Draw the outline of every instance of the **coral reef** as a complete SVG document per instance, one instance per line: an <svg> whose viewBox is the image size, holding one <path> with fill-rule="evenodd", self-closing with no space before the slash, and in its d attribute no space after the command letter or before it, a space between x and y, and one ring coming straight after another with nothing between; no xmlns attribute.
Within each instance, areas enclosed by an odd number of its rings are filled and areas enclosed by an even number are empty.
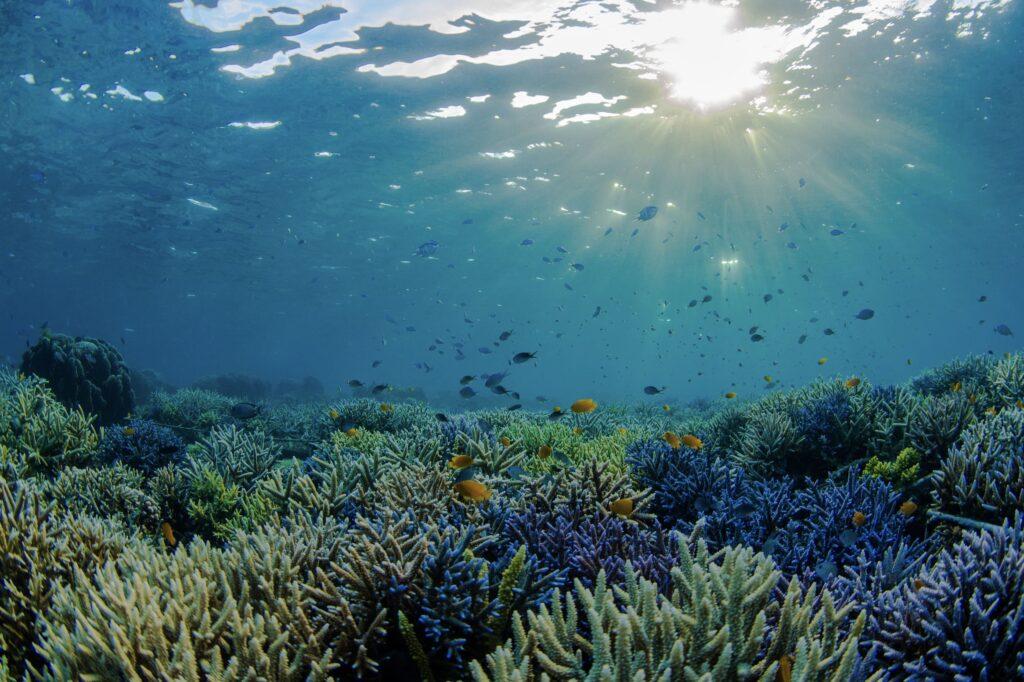
<svg viewBox="0 0 1024 682"><path fill-rule="evenodd" d="M1024 473L1024 418L1021 356L953 362L902 386L879 387L839 377L743 403L706 402L669 409L609 405L550 419L548 413L496 410L441 414L422 403L369 399L270 402L250 420L232 418L233 398L203 388L154 393L140 414L97 429L98 414L60 403L47 381L0 368L0 679L494 679L687 679L716 680L1015 679L1024 677Z"/></svg>
<svg viewBox="0 0 1024 682"><path fill-rule="evenodd" d="M130 372L117 349L103 340L54 334L44 331L35 345L24 352L21 368L22 372L39 376L47 381L58 400L69 408L78 408L95 415L100 425L113 423L131 413L135 405Z"/></svg>

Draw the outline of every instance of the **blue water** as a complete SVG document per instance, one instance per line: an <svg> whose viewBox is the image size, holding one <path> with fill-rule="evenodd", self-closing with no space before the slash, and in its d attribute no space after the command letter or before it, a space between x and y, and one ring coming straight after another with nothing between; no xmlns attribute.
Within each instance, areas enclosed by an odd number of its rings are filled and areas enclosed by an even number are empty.
<svg viewBox="0 0 1024 682"><path fill-rule="evenodd" d="M733 391L754 398L767 386L796 386L822 375L866 373L877 383L900 381L957 355L1009 351L1023 332L1024 145L1021 141L1024 13L1019 2L665 2L271 0L165 3L63 0L0 3L0 357L13 365L43 327L112 341L133 367L150 368L178 386L206 375L239 372L275 381L313 375L332 391L349 380L419 387L435 402L460 404L458 377L507 369L515 352L537 352L536 359L512 365L507 384L531 407L535 398L684 401ZM512 399L484 393L468 405L503 405ZM647 384L668 387L661 396L645 396ZM648 205L659 209L650 220L636 220Z"/></svg>

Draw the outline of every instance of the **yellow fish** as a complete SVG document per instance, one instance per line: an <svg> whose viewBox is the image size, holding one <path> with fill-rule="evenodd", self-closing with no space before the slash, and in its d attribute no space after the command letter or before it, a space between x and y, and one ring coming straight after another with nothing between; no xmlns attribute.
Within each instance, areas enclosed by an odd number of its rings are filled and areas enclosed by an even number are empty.
<svg viewBox="0 0 1024 682"><path fill-rule="evenodd" d="M19 372L18 376L17 378L18 382L22 382L26 381L27 377L24 372Z"/></svg>
<svg viewBox="0 0 1024 682"><path fill-rule="evenodd" d="M571 406L571 412L578 414L589 413L593 411L597 408L597 402L590 398L576 400Z"/></svg>
<svg viewBox="0 0 1024 682"><path fill-rule="evenodd" d="M128 437L135 435L135 429L131 427L124 427L123 432L125 436L130 436Z"/></svg>
<svg viewBox="0 0 1024 682"><path fill-rule="evenodd" d="M968 400L969 404L975 404L977 400L977 396L975 394L971 394L968 396Z"/></svg>
<svg viewBox="0 0 1024 682"><path fill-rule="evenodd" d="M793 659L792 655L787 654L779 659L779 664L777 677L779 682L791 682L792 678L792 671Z"/></svg>
<svg viewBox="0 0 1024 682"><path fill-rule="evenodd" d="M543 460L547 459L552 453L552 449L550 445L545 444L540 446L537 451L537 457Z"/></svg>
<svg viewBox="0 0 1024 682"><path fill-rule="evenodd" d="M914 514L919 506L916 503L910 500L907 500L900 505L899 510L902 514L906 516L910 516Z"/></svg>
<svg viewBox="0 0 1024 682"><path fill-rule="evenodd" d="M828 359L827 357L822 357L818 359L817 363L819 366L823 365L827 363Z"/></svg>
<svg viewBox="0 0 1024 682"><path fill-rule="evenodd" d="M623 498L610 503L609 508L612 513L627 518L631 516L634 510L634 502L632 498Z"/></svg>
<svg viewBox="0 0 1024 682"><path fill-rule="evenodd" d="M583 431L583 429L577 426L573 428L572 432L576 435L582 435Z"/></svg>
<svg viewBox="0 0 1024 682"><path fill-rule="evenodd" d="M472 479L468 479L459 482L454 485L454 489L462 496L474 502L483 502L489 500L492 493L485 485Z"/></svg>
<svg viewBox="0 0 1024 682"><path fill-rule="evenodd" d="M463 469L473 465L473 460L471 456L463 454L458 454L453 456L449 462L449 466L454 469Z"/></svg>
<svg viewBox="0 0 1024 682"><path fill-rule="evenodd" d="M735 392L729 391L724 394L725 398L730 400L735 398L737 394Z"/></svg>
<svg viewBox="0 0 1024 682"><path fill-rule="evenodd" d="M863 512L857 511L852 515L852 522L855 527L861 527L868 521L866 516Z"/></svg>
<svg viewBox="0 0 1024 682"><path fill-rule="evenodd" d="M627 436L629 432L625 427L619 427L618 430L619 435L623 436Z"/></svg>
<svg viewBox="0 0 1024 682"><path fill-rule="evenodd" d="M763 380L767 383L771 383L773 381L773 377L770 375L767 375L767 374L763 376Z"/></svg>
<svg viewBox="0 0 1024 682"><path fill-rule="evenodd" d="M161 533L166 542L173 548L176 544L176 539L174 535L173 530L169 522L165 521L161 525Z"/></svg>
<svg viewBox="0 0 1024 682"><path fill-rule="evenodd" d="M950 386L951 393L952 392L958 392L960 391L962 387L962 383L959 381L954 381Z"/></svg>
<svg viewBox="0 0 1024 682"><path fill-rule="evenodd" d="M380 406L380 410L385 413L390 413L393 409L392 405L388 403L381 403Z"/></svg>
<svg viewBox="0 0 1024 682"><path fill-rule="evenodd" d="M499 440L502 445L503 446L507 448L511 446L512 445L512 441L506 436L502 436Z"/></svg>
<svg viewBox="0 0 1024 682"><path fill-rule="evenodd" d="M354 427L352 427L345 431L345 432L347 436L351 437L355 437L359 435L359 431Z"/></svg>
<svg viewBox="0 0 1024 682"><path fill-rule="evenodd" d="M661 438L673 448L671 449L680 449L682 443L679 437L675 433L671 432L665 432Z"/></svg>
<svg viewBox="0 0 1024 682"><path fill-rule="evenodd" d="M991 406L985 410L986 413L993 416L997 414L998 412L997 408L993 406Z"/></svg>
<svg viewBox="0 0 1024 682"><path fill-rule="evenodd" d="M694 435L690 434L686 434L681 439L683 444L690 448L694 450L698 450L702 449L703 445L702 440Z"/></svg>
<svg viewBox="0 0 1024 682"><path fill-rule="evenodd" d="M662 407L662 408L665 412L669 412L671 409L671 407L669 405L665 404Z"/></svg>
<svg viewBox="0 0 1024 682"><path fill-rule="evenodd" d="M855 388L860 385L861 381L858 377L852 377L847 379L845 383L845 387L850 389Z"/></svg>
<svg viewBox="0 0 1024 682"><path fill-rule="evenodd" d="M333 421L337 421L340 417L341 416L338 410L334 409L330 409L329 416Z"/></svg>
<svg viewBox="0 0 1024 682"><path fill-rule="evenodd" d="M1024 409L1024 402L1020 399L1018 399L1015 404L1018 409Z"/></svg>
<svg viewBox="0 0 1024 682"><path fill-rule="evenodd" d="M553 408L552 413L555 414L561 414L562 412L562 408L557 405Z"/></svg>

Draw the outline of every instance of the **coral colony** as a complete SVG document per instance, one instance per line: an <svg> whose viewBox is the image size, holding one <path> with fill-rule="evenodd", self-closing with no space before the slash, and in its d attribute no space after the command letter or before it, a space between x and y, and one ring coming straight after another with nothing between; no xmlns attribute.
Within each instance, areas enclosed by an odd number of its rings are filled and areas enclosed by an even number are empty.
<svg viewBox="0 0 1024 682"><path fill-rule="evenodd" d="M293 400L245 403L217 392L219 385L268 390L241 376L178 391L155 390L137 405L130 371L108 343L48 334L26 353L23 367L0 371L0 680L206 680L447 679L502 680L1009 680L1024 677L1024 356L968 358L928 372L903 386L874 386L860 377L839 377L752 401L724 400L674 410L600 405L586 397L548 414L494 409L445 415L415 400L327 400L319 386L297 384Z"/></svg>

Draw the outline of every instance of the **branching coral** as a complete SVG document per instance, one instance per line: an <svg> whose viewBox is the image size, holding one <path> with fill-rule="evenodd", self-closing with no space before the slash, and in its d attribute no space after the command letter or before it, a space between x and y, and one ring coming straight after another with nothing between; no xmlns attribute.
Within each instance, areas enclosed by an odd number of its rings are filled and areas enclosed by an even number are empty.
<svg viewBox="0 0 1024 682"><path fill-rule="evenodd" d="M1024 678L1024 528L1019 516L1017 522L994 532L967 533L962 541L922 569L913 581L906 581L880 598L872 617L872 629L880 647L880 657L891 679L1007 680Z"/></svg>
<svg viewBox="0 0 1024 682"><path fill-rule="evenodd" d="M93 418L85 414L80 408L69 409L58 403L44 383L26 380L14 383L0 398L0 444L13 452L8 457L12 462L17 461L23 474L53 474L66 466L82 466L91 462L100 437L93 427Z"/></svg>
<svg viewBox="0 0 1024 682"><path fill-rule="evenodd" d="M849 680L858 661L858 640L865 621L860 615L847 633L841 630L851 606L836 610L827 591L819 596L813 587L805 594L796 580L790 582L783 598L776 591L780 576L771 560L750 550L729 548L713 555L699 539L691 550L692 539L681 539L679 565L672 570L673 596L660 595L657 586L628 570L623 588L611 588L602 572L591 590L577 580L574 594L556 595L552 605L529 613L526 626L517 614L513 627L513 638L487 657L486 667L478 661L471 664L475 680L526 680L537 670L555 679L705 679L773 679L784 658L796 679L821 680Z"/></svg>
<svg viewBox="0 0 1024 682"><path fill-rule="evenodd" d="M1005 518L1011 518L1018 512L1024 512L1024 410L1013 408L982 420L965 430L959 444L942 459L932 478L933 496L940 510L984 521L999 523Z"/></svg>
<svg viewBox="0 0 1024 682"><path fill-rule="evenodd" d="M158 468L168 464L182 462L185 456L185 444L173 431L147 420L135 419L122 426L111 427L105 430L97 452L97 461L110 464L117 462L151 473Z"/></svg>

